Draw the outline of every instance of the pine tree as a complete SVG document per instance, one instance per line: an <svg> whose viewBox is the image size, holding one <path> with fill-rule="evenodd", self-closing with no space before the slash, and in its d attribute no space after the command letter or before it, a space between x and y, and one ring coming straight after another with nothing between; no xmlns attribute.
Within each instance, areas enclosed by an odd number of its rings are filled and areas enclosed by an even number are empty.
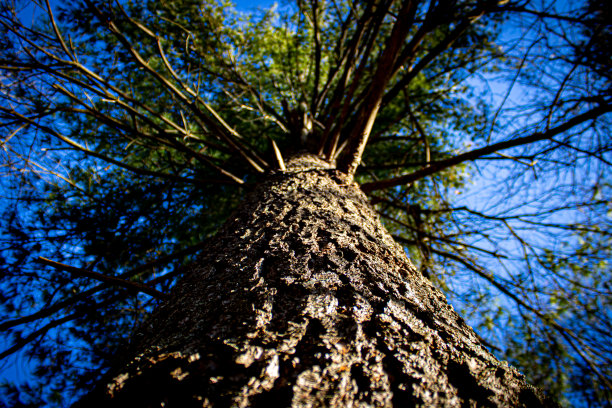
<svg viewBox="0 0 612 408"><path fill-rule="evenodd" d="M279 404L284 406L417 405L545 406L554 404L511 367L495 358L486 348L526 369L532 381L556 396L604 404L610 389L608 336L609 285L605 277L608 232L609 182L606 176L610 103L609 80L602 63L609 34L602 5L594 2L570 10L509 1L370 2L302 1L246 16L214 2L182 1L108 3L88 1L18 11L2 5L2 123L8 188L19 187L15 206L6 201L4 320L0 328L13 336L3 358L25 347L40 363L39 375L48 400L68 394L67 386L94 390L80 404L165 406ZM525 194L487 209L460 204L450 193L468 188L472 172L490 162ZM473 78L478 75L508 91L488 102ZM465 313L488 341L479 337L451 307L442 292ZM526 224L533 233L556 237L549 247L523 233ZM531 96L522 106L514 94L518 87ZM36 21L30 25L23 13L34 10ZM484 283L462 288L466 278ZM582 398L571 393L588 384Z"/></svg>

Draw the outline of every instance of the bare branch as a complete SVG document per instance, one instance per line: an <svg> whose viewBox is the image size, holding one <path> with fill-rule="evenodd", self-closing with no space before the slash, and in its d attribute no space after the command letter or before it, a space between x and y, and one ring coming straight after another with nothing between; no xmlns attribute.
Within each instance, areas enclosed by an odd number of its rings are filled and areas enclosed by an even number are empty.
<svg viewBox="0 0 612 408"><path fill-rule="evenodd" d="M403 42L409 33L411 27L404 24L404 20L409 20L415 6L410 0L405 0L403 4L381 56L378 62L375 74L369 86L365 103L357 114L355 123L348 138L348 147L338 164L338 169L348 174L349 178L352 178L359 164L377 114L381 104L385 88L392 75L392 70Z"/></svg>
<svg viewBox="0 0 612 408"><path fill-rule="evenodd" d="M502 150L518 146L525 145L549 139L555 136L587 121L592 120L608 112L612 111L612 106L602 105L570 119L564 123L556 127L543 132L538 132L531 135L501 142L461 154L456 155L448 159L436 162L431 165L404 176L362 184L361 188L365 193L410 183L441 171L450 167L466 161L471 161L483 156Z"/></svg>
<svg viewBox="0 0 612 408"><path fill-rule="evenodd" d="M6 321L0 323L0 332L5 331L11 328L22 324L26 324L49 316L63 309L71 306L79 302L108 287L105 283L76 294L70 298L64 300L44 308L30 315ZM178 258L198 252L205 246L205 242L195 245L157 259L118 275L118 278L123 279L135 276L156 266L166 264L171 261ZM156 280L150 282L155 285Z"/></svg>
<svg viewBox="0 0 612 408"><path fill-rule="evenodd" d="M158 299L166 299L167 295L152 288L146 285L135 282L128 281L123 279L106 275L80 268L75 267L47 259L39 256L36 262L53 267L53 268L66 271L72 274L93 279L139 292L145 293Z"/></svg>
<svg viewBox="0 0 612 408"><path fill-rule="evenodd" d="M286 168L285 163L280 150L275 142L271 137L270 139L279 167L280 171L286 171Z"/></svg>

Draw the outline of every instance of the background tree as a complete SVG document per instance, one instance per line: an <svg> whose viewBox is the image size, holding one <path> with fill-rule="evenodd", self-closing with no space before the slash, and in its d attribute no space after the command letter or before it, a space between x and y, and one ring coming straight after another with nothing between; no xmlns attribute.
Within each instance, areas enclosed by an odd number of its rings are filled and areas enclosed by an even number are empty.
<svg viewBox="0 0 612 408"><path fill-rule="evenodd" d="M122 3L74 2L53 9L49 3L3 3L0 18L3 33L1 66L4 191L2 330L10 336L3 357L19 352L35 358L39 380L31 392L52 400L95 382L111 357L183 271L237 205L244 192L279 166L278 150L285 158L302 149L334 163L359 183L398 242L402 244L425 276L438 285L498 355L526 371L530 380L566 402L604 405L610 398L610 368L609 192L610 139L609 11L603 1L569 5L552 2L441 1L433 2L325 2L312 0L245 16L214 2L179 1Z"/></svg>

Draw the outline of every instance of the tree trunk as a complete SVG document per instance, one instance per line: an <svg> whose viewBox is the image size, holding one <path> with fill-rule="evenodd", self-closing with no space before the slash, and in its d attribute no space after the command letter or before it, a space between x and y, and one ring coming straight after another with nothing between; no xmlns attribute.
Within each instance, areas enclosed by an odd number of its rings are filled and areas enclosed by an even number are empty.
<svg viewBox="0 0 612 408"><path fill-rule="evenodd" d="M504 362L497 361L481 344L470 327L458 316L442 294L412 266L401 247L394 242L356 184L347 184L345 176L312 155L303 155L290 160L286 171L275 173L255 189L207 247L202 257L188 272L133 340L127 359L98 390L80 402L84 405L156 407L249 406L274 407L427 406L463 407L482 406L553 406L537 389L525 383L523 376Z"/></svg>

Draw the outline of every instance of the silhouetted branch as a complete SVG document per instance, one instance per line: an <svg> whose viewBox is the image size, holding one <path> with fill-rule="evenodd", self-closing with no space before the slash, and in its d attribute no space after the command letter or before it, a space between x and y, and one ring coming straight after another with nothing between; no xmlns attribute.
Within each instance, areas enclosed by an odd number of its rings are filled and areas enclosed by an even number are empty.
<svg viewBox="0 0 612 408"><path fill-rule="evenodd" d="M612 107L608 105L602 105L577 116L556 127L543 132L538 132L531 135L501 142L468 152L456 155L448 159L437 162L431 165L404 176L362 184L361 189L367 193L413 182L463 162L471 161L483 156L502 150L510 148L533 143L549 139L587 121L594 119L608 112L612 111Z"/></svg>
<svg viewBox="0 0 612 408"><path fill-rule="evenodd" d="M53 267L53 268L66 271L72 274L89 278L117 286L145 293L158 299L163 299L167 298L167 295L152 288L146 285L135 282L128 281L123 279L106 275L80 268L75 267L47 259L39 256L36 262Z"/></svg>
<svg viewBox="0 0 612 408"><path fill-rule="evenodd" d="M5 331L13 327L35 321L49 316L64 308L69 307L79 302L108 287L106 284L102 284L75 295L69 298L44 308L30 315L10 320L0 323L0 332ZM123 279L135 276L143 272L156 266L165 264L177 258L195 253L203 248L206 243L200 243L152 261L128 271L118 275L118 278ZM156 283L156 279L152 282Z"/></svg>

